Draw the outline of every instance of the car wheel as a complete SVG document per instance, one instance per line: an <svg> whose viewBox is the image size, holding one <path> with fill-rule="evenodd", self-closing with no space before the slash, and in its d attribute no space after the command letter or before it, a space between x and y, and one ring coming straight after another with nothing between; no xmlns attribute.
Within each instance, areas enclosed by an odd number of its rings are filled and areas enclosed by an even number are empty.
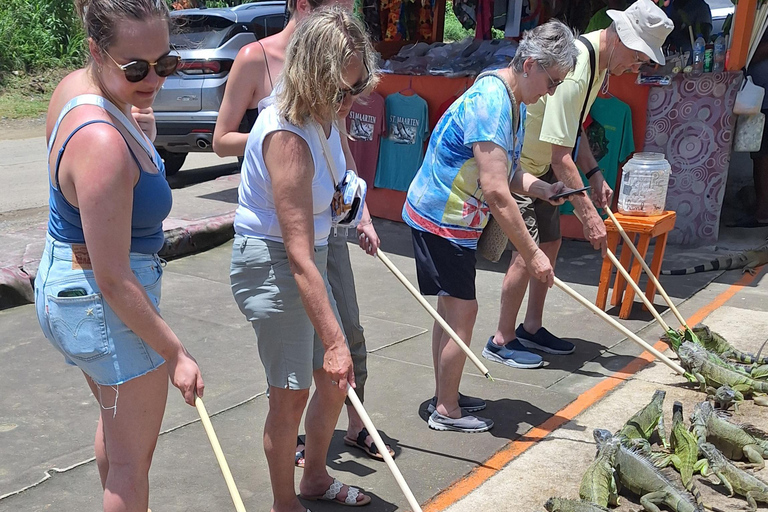
<svg viewBox="0 0 768 512"><path fill-rule="evenodd" d="M172 153L165 150L160 150L158 151L164 162L166 177L175 175L180 170L184 163L188 153Z"/></svg>

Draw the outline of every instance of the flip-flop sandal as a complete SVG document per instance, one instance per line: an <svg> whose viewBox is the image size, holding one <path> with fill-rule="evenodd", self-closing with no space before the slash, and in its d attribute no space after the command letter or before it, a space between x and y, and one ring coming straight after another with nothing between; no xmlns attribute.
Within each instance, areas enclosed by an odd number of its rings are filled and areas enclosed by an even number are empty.
<svg viewBox="0 0 768 512"><path fill-rule="evenodd" d="M300 468L304 468L305 462L305 449L295 451L295 466ZM297 445L304 445L304 442L297 436Z"/></svg>
<svg viewBox="0 0 768 512"><path fill-rule="evenodd" d="M374 443L369 446L364 443L369 434L366 428L363 428L358 435L357 439L353 440L345 436L344 441L345 445L358 448L362 450L370 457L377 460L381 461L385 460ZM388 446L391 456L395 456L395 452Z"/></svg>
<svg viewBox="0 0 768 512"><path fill-rule="evenodd" d="M334 478L332 483L323 495L315 496L310 496L299 494L300 499L312 501L327 501L341 505L355 507L367 505L371 502L371 497L367 495L363 495L363 499L358 501L357 499L360 494L360 490L354 487L348 486L347 495L344 500L337 498L338 495L344 486L344 484Z"/></svg>

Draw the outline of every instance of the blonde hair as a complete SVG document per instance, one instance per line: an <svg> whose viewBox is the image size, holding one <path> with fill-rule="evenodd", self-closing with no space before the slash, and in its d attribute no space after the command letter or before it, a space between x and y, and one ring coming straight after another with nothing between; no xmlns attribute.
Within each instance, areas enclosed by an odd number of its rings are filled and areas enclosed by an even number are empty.
<svg viewBox="0 0 768 512"><path fill-rule="evenodd" d="M276 93L276 104L279 114L292 124L303 127L312 119L323 123L337 119L339 84L343 83L343 70L354 56L360 59L368 71L366 93L371 91L378 81L378 59L363 25L352 13L338 6L320 8L300 22L288 46L280 85Z"/></svg>

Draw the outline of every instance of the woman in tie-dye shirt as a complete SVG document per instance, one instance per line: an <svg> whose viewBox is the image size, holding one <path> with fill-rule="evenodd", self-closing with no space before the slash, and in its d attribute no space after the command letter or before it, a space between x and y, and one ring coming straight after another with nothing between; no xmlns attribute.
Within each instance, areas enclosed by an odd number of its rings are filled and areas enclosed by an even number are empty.
<svg viewBox="0 0 768 512"><path fill-rule="evenodd" d="M575 64L578 53L571 30L560 22L552 21L525 34L509 67L479 78L443 115L432 134L423 163L409 188L402 218L411 226L419 285L423 295L438 295L438 311L465 342L469 343L477 312L475 293L475 253L478 241L491 213L524 258L532 275L552 286L554 274L548 258L530 236L510 190L546 200L565 189L562 183L549 184L517 169L522 144L525 106L554 91ZM432 414L428 423L432 429L478 432L490 429L494 421L470 414L485 407L484 400L460 395L458 391L465 355L437 324L432 339L437 392L427 408ZM537 367L542 364L539 356L526 351L523 347L495 346L492 336L483 354L490 358L516 367Z"/></svg>

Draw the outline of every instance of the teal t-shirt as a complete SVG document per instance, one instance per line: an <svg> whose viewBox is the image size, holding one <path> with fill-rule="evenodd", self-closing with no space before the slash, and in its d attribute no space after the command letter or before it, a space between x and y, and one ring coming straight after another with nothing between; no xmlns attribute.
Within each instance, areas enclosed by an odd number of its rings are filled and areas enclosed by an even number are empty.
<svg viewBox="0 0 768 512"><path fill-rule="evenodd" d="M386 117L386 135L381 142L378 164L374 183L374 187L406 191L422 162L424 151L424 144L429 132L428 121L428 107L426 101L418 95L405 96L399 93L395 93L388 96L385 101Z"/></svg>
<svg viewBox="0 0 768 512"><path fill-rule="evenodd" d="M411 227L443 237L463 247L475 249L479 238L489 218L490 210L480 186L479 172L473 151L473 144L477 142L491 142L503 148L507 154L508 174L510 178L517 169L524 133L526 105L520 104L520 121L517 131L513 125L512 103L505 85L497 78L490 76L476 81L442 116L432 134L423 163L409 188L402 214L404 221Z"/></svg>
<svg viewBox="0 0 768 512"><path fill-rule="evenodd" d="M592 122L586 129L587 136L589 140L590 148L602 171L606 181L615 192L619 167L635 151L633 136L631 108L627 104L616 98L603 98L597 97L590 111ZM562 214L571 214L574 210L571 202L567 201L559 207ZM588 181L582 176L583 183L588 186ZM582 169L584 173L590 169Z"/></svg>

